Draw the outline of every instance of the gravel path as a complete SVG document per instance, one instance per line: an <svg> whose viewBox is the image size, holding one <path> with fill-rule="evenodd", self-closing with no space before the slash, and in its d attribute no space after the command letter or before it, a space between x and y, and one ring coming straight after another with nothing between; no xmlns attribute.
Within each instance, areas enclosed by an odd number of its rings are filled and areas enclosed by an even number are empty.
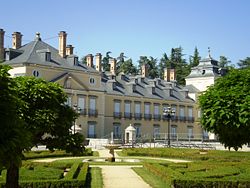
<svg viewBox="0 0 250 188"><path fill-rule="evenodd" d="M150 186L146 183L144 182L142 178L135 173L131 168L132 167L142 167L141 165L137 165L125 166L124 165L120 166L114 165L115 166L96 165L90 165L90 167L99 167L102 169L102 173L103 177L104 188L134 188L132 187L139 188L150 188Z"/></svg>

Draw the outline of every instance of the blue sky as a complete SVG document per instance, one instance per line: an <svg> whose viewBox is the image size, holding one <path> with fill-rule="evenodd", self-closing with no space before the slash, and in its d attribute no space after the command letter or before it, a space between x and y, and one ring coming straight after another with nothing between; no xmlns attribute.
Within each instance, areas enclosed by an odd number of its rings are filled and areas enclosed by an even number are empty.
<svg viewBox="0 0 250 188"><path fill-rule="evenodd" d="M6 47L11 47L11 38L9 38L14 31L20 31L23 35L23 44L34 39L36 32L40 32L42 39L50 39L45 41L55 47L58 48L58 41L57 34L62 30L68 32L67 44L72 44L75 48L74 52L80 57L89 53L96 54L98 51L104 54L108 51L112 51L111 56L116 57L123 51L127 57L132 57L135 64L141 55L151 56L160 59L165 51L169 56L171 48L182 46L185 57L188 61L189 55L193 54L196 45L201 56L206 57L208 53L206 48L211 47L211 53L213 58L218 59L221 54L227 57L234 63L238 63L239 59L244 59L250 55L250 18L249 14L250 4L250 0L143 0L73 0L67 1L51 0L29 1L13 0L11 1L1 1L1 12L0 27L6 31L5 44Z"/></svg>

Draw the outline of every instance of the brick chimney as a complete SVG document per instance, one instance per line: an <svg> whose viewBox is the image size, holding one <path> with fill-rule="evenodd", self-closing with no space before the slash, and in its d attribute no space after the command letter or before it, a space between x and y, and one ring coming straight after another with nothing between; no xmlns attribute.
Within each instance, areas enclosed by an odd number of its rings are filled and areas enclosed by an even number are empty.
<svg viewBox="0 0 250 188"><path fill-rule="evenodd" d="M12 47L13 49L17 49L21 47L22 45L22 34L19 32L14 32L12 35Z"/></svg>
<svg viewBox="0 0 250 188"><path fill-rule="evenodd" d="M148 77L148 65L147 64L143 64L142 66L141 64L141 73L142 77Z"/></svg>
<svg viewBox="0 0 250 188"><path fill-rule="evenodd" d="M3 60L4 60L4 37L5 31L4 30L0 28L0 61Z"/></svg>
<svg viewBox="0 0 250 188"><path fill-rule="evenodd" d="M64 31L60 31L59 36L59 55L64 58L66 55L66 45L67 33Z"/></svg>
<svg viewBox="0 0 250 188"><path fill-rule="evenodd" d="M97 53L95 56L96 62L96 70L100 72L102 71L102 64L101 66L102 61L102 57L101 53Z"/></svg>
<svg viewBox="0 0 250 188"><path fill-rule="evenodd" d="M87 66L89 67L93 67L93 55L92 54L88 54L86 57Z"/></svg>
<svg viewBox="0 0 250 188"><path fill-rule="evenodd" d="M66 48L66 55L69 56L67 55L72 55L73 53L73 49L75 48L71 45L67 45Z"/></svg>
<svg viewBox="0 0 250 188"><path fill-rule="evenodd" d="M116 75L116 59L114 58L110 58L109 60L110 68L110 72L113 74L111 75Z"/></svg>
<svg viewBox="0 0 250 188"><path fill-rule="evenodd" d="M171 69L165 68L164 71L164 80L168 81L172 81L176 80L176 70L175 69Z"/></svg>

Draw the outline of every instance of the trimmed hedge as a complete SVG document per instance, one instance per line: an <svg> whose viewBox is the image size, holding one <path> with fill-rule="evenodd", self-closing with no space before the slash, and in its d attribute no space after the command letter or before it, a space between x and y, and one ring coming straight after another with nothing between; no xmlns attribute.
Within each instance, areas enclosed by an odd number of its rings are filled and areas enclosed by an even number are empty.
<svg viewBox="0 0 250 188"><path fill-rule="evenodd" d="M46 158L60 157L64 157L73 156L72 153L66 153L66 151L62 150L58 150L52 151L47 150L43 151L31 151L23 152L24 156L26 160L29 159ZM93 155L93 151L89 148L87 148L83 151L83 155L81 156L91 156Z"/></svg>
<svg viewBox="0 0 250 188"><path fill-rule="evenodd" d="M22 188L69 188L76 187L83 188L86 182L86 178L88 170L88 163L74 163L71 167L70 171L68 172L64 178L56 180L40 180L20 181L19 183L19 187ZM1 182L3 183L0 183L0 188L5 188L5 183Z"/></svg>
<svg viewBox="0 0 250 188"><path fill-rule="evenodd" d="M79 173L81 166L82 168L82 163L74 163L71 167L69 172L67 172L67 173L63 179L66 180L76 179Z"/></svg>
<svg viewBox="0 0 250 188"><path fill-rule="evenodd" d="M250 187L250 177L249 173L250 167L248 163L248 166L245 164L242 165L246 166L244 171L242 167L234 167L224 166L224 164L215 164L211 165L206 163L202 168L198 168L200 164L194 163L180 164L166 163L162 164L152 163L144 163L144 168L150 172L161 178L162 180L166 182L169 187L178 187L176 188L189 187L217 188L228 187L233 188L235 187L246 188Z"/></svg>

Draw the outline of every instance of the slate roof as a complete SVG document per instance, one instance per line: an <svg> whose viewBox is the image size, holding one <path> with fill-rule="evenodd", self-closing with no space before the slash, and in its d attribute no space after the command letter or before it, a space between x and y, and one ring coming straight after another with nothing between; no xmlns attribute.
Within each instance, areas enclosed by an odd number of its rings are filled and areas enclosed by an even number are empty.
<svg viewBox="0 0 250 188"><path fill-rule="evenodd" d="M98 73L95 69L91 67L87 67L87 66L77 61L77 64L75 65L67 58L63 58L58 54L58 50L48 44L44 42L39 38L25 45L18 49L20 53L20 55L8 61L3 62L6 64L13 65L17 64L24 63L36 64L41 65L67 68L85 71L89 72L93 72ZM51 56L51 60L50 61L46 61L44 57L43 59L40 54L40 53L44 52L50 52ZM6 49L6 51L15 51L12 49ZM72 55L76 57L78 56Z"/></svg>
<svg viewBox="0 0 250 188"><path fill-rule="evenodd" d="M144 97L153 99L170 100L174 101L191 102L195 102L186 95L187 89L180 86L176 85L176 82L168 82L160 79L156 79L144 78L140 75L134 76L125 75L121 73L117 76L112 75L110 72L106 72L100 73L93 68L80 63L78 60L76 64L71 60L76 57L75 55L71 55L63 58L58 54L58 50L46 43L42 41L40 37L33 41L23 46L17 50L11 49L5 50L11 52L16 56L8 61L3 62L6 64L13 65L18 65L24 63L35 64L47 66L61 67L66 69L64 73L61 74L52 80L50 81L55 81L68 74L67 69L84 71L85 72L90 72L99 74L102 77L101 82L101 87L97 89L100 90L100 89L108 94L124 96L139 97ZM51 55L50 61L46 61L45 56L41 56L42 53L50 53Z"/></svg>
<svg viewBox="0 0 250 188"><path fill-rule="evenodd" d="M218 61L215 60L210 56L207 57L201 60L200 61L198 66L191 68L191 72L186 78L210 77L216 77L220 76L220 74L218 65Z"/></svg>
<svg viewBox="0 0 250 188"><path fill-rule="evenodd" d="M168 100L175 101L190 102L194 102L193 100L186 95L187 89L177 85L176 86L176 82L168 82L164 80L158 79L160 78L154 79L149 79L151 78L142 77L141 75L133 76L123 75L122 73L115 77L105 75L106 79L103 83L105 86L105 90L108 94L124 96L140 97L144 97L153 99Z"/></svg>

